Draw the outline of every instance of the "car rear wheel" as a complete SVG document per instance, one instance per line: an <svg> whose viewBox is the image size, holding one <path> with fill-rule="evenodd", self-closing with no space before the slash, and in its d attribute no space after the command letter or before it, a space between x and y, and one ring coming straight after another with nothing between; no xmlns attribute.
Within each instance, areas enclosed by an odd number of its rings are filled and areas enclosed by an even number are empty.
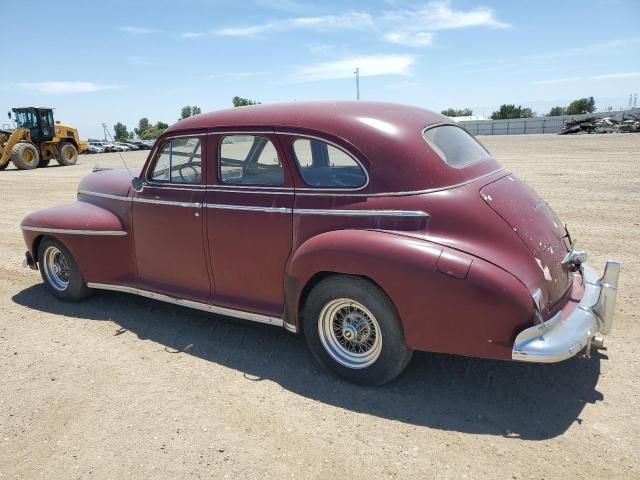
<svg viewBox="0 0 640 480"><path fill-rule="evenodd" d="M73 144L69 142L61 142L58 147L58 164L65 166L76 165L78 158L78 154L77 150Z"/></svg>
<svg viewBox="0 0 640 480"><path fill-rule="evenodd" d="M40 156L37 148L33 144L26 142L19 142L11 149L11 160L17 168L22 170L35 169L38 165L40 160Z"/></svg>
<svg viewBox="0 0 640 480"><path fill-rule="evenodd" d="M392 303L383 291L370 281L361 278L344 275L335 275L322 280L310 293L305 303L303 314L303 326L307 342L313 354L321 363L340 376L355 383L370 385L381 385L397 377L405 368L412 356L412 350L405 344L399 319Z"/></svg>
<svg viewBox="0 0 640 480"><path fill-rule="evenodd" d="M45 284L53 295L61 300L70 301L77 301L83 299L91 293L91 289L88 288L83 280L80 272L74 258L65 246L60 242L52 238L46 238L40 244L38 251L38 262L42 278Z"/></svg>

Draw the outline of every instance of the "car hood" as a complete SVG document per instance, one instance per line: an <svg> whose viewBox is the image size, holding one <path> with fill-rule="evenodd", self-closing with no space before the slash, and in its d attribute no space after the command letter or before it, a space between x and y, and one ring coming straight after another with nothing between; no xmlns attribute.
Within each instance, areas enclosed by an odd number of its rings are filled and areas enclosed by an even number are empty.
<svg viewBox="0 0 640 480"><path fill-rule="evenodd" d="M78 188L79 193L88 192L127 197L131 187L132 174L122 168L118 170L103 170L95 171L82 179Z"/></svg>

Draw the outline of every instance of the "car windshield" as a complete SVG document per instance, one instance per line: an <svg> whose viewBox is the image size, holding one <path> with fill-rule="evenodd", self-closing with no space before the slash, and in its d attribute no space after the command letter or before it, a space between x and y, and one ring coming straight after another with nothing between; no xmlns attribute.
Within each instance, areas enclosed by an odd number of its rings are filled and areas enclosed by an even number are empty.
<svg viewBox="0 0 640 480"><path fill-rule="evenodd" d="M432 150L441 157L443 161L452 167L457 168L462 168L492 158L489 152L473 137L466 130L454 125L440 125L423 130L423 137Z"/></svg>

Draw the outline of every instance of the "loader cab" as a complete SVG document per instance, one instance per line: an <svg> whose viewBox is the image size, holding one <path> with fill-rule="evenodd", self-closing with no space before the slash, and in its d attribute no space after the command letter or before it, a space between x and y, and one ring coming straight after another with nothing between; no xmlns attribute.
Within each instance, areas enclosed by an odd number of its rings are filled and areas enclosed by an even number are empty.
<svg viewBox="0 0 640 480"><path fill-rule="evenodd" d="M55 127L53 115L53 109L49 108L43 108L28 107L24 108L12 108L15 115L15 120L18 128L30 129L31 138L33 142L37 143L45 141L51 141L55 133Z"/></svg>

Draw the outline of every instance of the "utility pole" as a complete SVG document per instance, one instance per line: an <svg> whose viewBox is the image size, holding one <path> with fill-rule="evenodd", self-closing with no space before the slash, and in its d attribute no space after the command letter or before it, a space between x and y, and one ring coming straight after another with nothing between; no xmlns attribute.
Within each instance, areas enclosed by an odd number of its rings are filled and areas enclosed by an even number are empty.
<svg viewBox="0 0 640 480"><path fill-rule="evenodd" d="M354 72L356 80L356 99L358 100L360 99L360 95L359 76L359 68L357 67Z"/></svg>

